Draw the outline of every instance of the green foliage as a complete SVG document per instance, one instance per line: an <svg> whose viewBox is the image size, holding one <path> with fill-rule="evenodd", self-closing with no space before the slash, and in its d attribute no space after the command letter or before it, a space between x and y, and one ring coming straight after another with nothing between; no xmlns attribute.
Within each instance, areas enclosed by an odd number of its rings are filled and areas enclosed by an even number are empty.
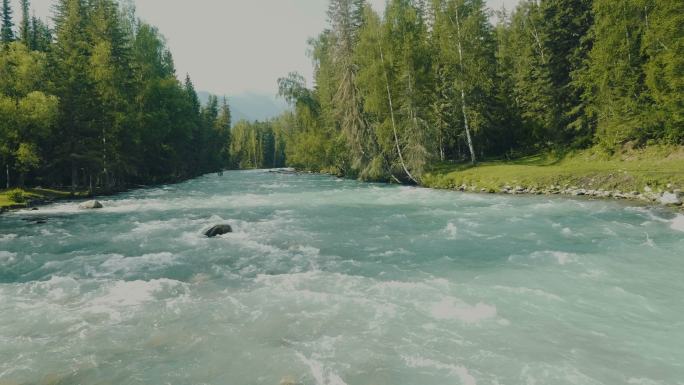
<svg viewBox="0 0 684 385"><path fill-rule="evenodd" d="M26 198L23 190L19 189L15 189L8 192L7 191L7 196L11 202L18 203L20 204L25 202Z"/></svg>
<svg viewBox="0 0 684 385"><path fill-rule="evenodd" d="M592 31L594 39L593 47L589 55L590 63L585 73L586 97L589 101L589 114L597 120L597 140L603 145L609 148L615 148L630 140L644 140L651 136L646 127L643 114L648 101L643 73L643 66L647 59L642 54L641 44L646 24L644 8L635 0L593 0L593 11L595 19Z"/></svg>
<svg viewBox="0 0 684 385"><path fill-rule="evenodd" d="M179 180L229 167L252 168L291 166L372 180L422 183L433 163L519 156L531 152L587 147L598 143L609 154L629 146L657 143L684 143L684 8L682 1L610 0L522 0L512 13L500 12L494 27L484 0L389 0L382 18L363 0L330 0L330 27L309 42L315 82L309 89L301 75L292 72L278 81L279 93L293 109L269 122L239 122L232 128L229 104L213 96L202 106L189 76L179 82L171 53L158 29L137 19L132 7L110 0L57 0L52 30L38 18L29 18L29 0L22 0L18 37L15 33L9 0L3 0L0 30L0 163L10 173L6 185L34 184L108 190L129 185Z"/></svg>
<svg viewBox="0 0 684 385"><path fill-rule="evenodd" d="M523 0L511 12L499 11L495 27L484 0L390 0L382 18L362 1L330 0L330 28L311 41L316 87L307 90L301 77L292 74L280 82L281 94L295 109L278 120L287 134L286 151L288 164L312 170L334 170L345 175L370 180L419 181L434 162L497 157L509 158L540 151L563 151L598 145L610 154L626 145L658 143L681 144L684 139L684 7L682 1L656 2L641 0Z"/></svg>
<svg viewBox="0 0 684 385"><path fill-rule="evenodd" d="M27 172L39 166L41 160L38 154L38 149L34 144L26 143L21 143L15 153L16 161L18 165L17 167L19 171L23 172Z"/></svg>
<svg viewBox="0 0 684 385"><path fill-rule="evenodd" d="M54 9L54 32L37 18L29 18L29 0L22 0L21 41L6 43L0 53L0 162L12 180L5 180L6 185L30 183L55 186L70 186L71 190L94 189L110 190L136 184L178 180L229 167L230 109L225 101L220 107L216 98L202 108L189 76L184 84L178 81L171 54L157 29L138 20L130 7L121 7L116 0L58 0Z"/></svg>
<svg viewBox="0 0 684 385"><path fill-rule="evenodd" d="M235 168L246 169L275 168L285 166L284 160L285 158L282 133L278 132L278 125L273 122L248 122L243 120L236 123L232 130L230 150L230 158Z"/></svg>
<svg viewBox="0 0 684 385"><path fill-rule="evenodd" d="M646 84L653 102L648 111L648 123L656 127L656 136L661 136L666 141L673 143L684 143L684 2L672 1L670 2L659 2L659 6L655 7L649 15L649 26L644 37L644 51L649 59L645 66Z"/></svg>

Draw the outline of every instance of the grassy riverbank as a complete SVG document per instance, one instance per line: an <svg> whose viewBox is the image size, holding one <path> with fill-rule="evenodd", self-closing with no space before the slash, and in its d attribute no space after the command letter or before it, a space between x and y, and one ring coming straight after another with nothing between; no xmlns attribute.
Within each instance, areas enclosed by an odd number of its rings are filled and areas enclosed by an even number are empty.
<svg viewBox="0 0 684 385"><path fill-rule="evenodd" d="M684 147L666 146L653 146L643 149L627 150L614 154L607 154L595 149L586 150L562 156L540 155L509 161L487 161L474 166L466 164L443 164L435 166L423 178L424 187L447 189L463 189L472 191L503 192L561 193L569 191L584 190L601 193L585 195L613 196L646 200L662 192L673 192L684 189Z"/></svg>
<svg viewBox="0 0 684 385"><path fill-rule="evenodd" d="M80 191L73 195L68 191L52 189L34 188L29 188L25 189L8 189L0 190L0 212L7 210L23 208L32 205L59 200L84 197L88 196L87 191Z"/></svg>

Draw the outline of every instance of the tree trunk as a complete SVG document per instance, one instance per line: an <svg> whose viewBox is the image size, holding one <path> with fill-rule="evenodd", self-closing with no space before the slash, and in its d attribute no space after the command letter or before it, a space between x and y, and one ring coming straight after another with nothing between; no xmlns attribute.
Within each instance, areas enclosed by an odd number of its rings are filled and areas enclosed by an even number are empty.
<svg viewBox="0 0 684 385"><path fill-rule="evenodd" d="M71 196L75 195L78 184L78 172L76 163L72 159L71 166Z"/></svg>
<svg viewBox="0 0 684 385"><path fill-rule="evenodd" d="M471 162L473 165L476 164L476 157L473 144L472 139L470 132L467 114L467 109L465 93L465 85L463 60L462 49L462 41L460 29L460 21L459 17L458 8L456 8L456 22L455 22L457 29L457 42L459 58L459 62L461 73L461 91L462 111L464 122L464 126L469 149L471 156Z"/></svg>
<svg viewBox="0 0 684 385"><path fill-rule="evenodd" d="M443 131L441 127L440 126L439 141L440 160L443 162L444 162L445 158L445 151L444 146Z"/></svg>
<svg viewBox="0 0 684 385"><path fill-rule="evenodd" d="M469 128L469 125L467 115L465 99L465 92L462 88L461 92L462 98L462 108L464 123L465 131L469 149L471 156L471 162L473 165L476 164L476 158L473 144Z"/></svg>
<svg viewBox="0 0 684 385"><path fill-rule="evenodd" d="M6 166L6 188L9 189L11 184L10 181L10 172L9 163L7 163Z"/></svg>
<svg viewBox="0 0 684 385"><path fill-rule="evenodd" d="M102 151L103 173L103 184L105 192L109 192L110 188L110 184L108 172L108 165L107 154L106 147L107 149L106 140L106 129L103 125L102 132L102 144L103 146ZM92 193L92 175L90 178L90 189Z"/></svg>

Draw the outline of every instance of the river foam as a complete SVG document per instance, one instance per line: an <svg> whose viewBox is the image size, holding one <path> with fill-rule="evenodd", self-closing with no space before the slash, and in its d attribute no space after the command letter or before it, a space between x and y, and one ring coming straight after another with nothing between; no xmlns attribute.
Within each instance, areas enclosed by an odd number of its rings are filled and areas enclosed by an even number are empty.
<svg viewBox="0 0 684 385"><path fill-rule="evenodd" d="M671 221L671 225L670 227L674 230L684 232L684 215L680 214L679 214Z"/></svg>

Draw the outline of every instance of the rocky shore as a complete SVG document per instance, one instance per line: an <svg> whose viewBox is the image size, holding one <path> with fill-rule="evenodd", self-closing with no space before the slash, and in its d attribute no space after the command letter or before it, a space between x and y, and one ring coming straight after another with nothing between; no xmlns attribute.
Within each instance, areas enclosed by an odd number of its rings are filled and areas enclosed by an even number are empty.
<svg viewBox="0 0 684 385"><path fill-rule="evenodd" d="M500 189L486 188L482 188L475 185L468 185L465 184L451 188L460 192L496 193L514 195L526 194L531 195L565 195L579 197L584 197L602 199L609 199L637 201L650 204L658 204L684 210L684 192L677 189L661 191L657 191L647 186L643 192L636 191L626 192L617 190L591 189L580 188L575 186L561 186L557 185L542 187L534 187L514 186L506 185Z"/></svg>

